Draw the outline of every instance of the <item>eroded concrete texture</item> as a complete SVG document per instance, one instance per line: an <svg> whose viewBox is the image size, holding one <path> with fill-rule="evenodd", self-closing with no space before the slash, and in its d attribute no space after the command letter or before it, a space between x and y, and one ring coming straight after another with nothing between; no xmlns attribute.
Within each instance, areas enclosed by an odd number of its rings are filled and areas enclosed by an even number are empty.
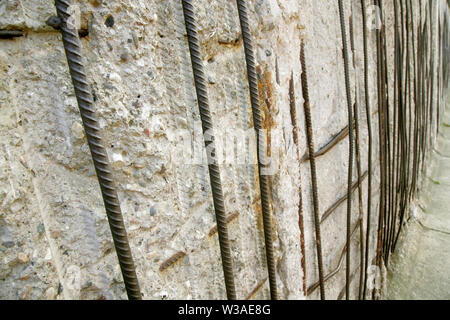
<svg viewBox="0 0 450 320"><path fill-rule="evenodd" d="M191 164L188 149L205 156L202 139L181 3L175 0L147 1L141 0L83 1L73 1L80 8L81 28L89 34L81 39L88 75L117 184L126 226L144 299L217 299L226 297L207 168L204 163ZM0 42L0 299L126 299L124 287L68 71L60 34L44 22L55 13L52 0L0 0L0 29L21 29L25 36ZM301 38L305 43L315 144L318 150L348 124L340 26L337 1L251 0L248 5L262 92L261 104L271 133L271 152L276 166L271 179L272 203L279 292L282 299L305 299L304 283L308 288L318 280L313 221L311 181L309 163L298 161L293 139L289 102L289 78L294 76L300 155L307 153L299 56ZM211 108L218 145L225 147L224 138L239 130L253 130L243 48L235 0L196 0L195 4ZM231 218L229 226L238 298L269 299L269 294L257 173L255 165L230 163L219 153L226 210ZM320 214L347 192L348 141L346 137L328 153L317 159ZM350 66L353 100L357 95L360 116L362 171L367 171L367 128L362 77L363 51L360 0L344 1L346 18L352 14L355 39L355 68ZM342 205L321 225L325 273L336 269L345 242L346 206ZM373 212L378 210L379 161L378 155L375 30L369 31L369 88L374 135ZM326 284L327 298L336 299L344 286L345 270L345 266ZM305 253L300 250L299 187L302 191L304 222ZM359 236L352 238L352 273L358 273L359 263ZM238 147L240 153L252 159L257 152L249 140ZM386 29L393 30L393 5L386 1ZM388 32L389 61L393 61L393 34ZM371 261L375 253L376 233L373 227L370 252ZM358 218L357 193L353 197L353 223ZM351 298L356 298L359 282L353 280ZM367 179L363 183L364 209L367 205ZM179 130L187 137L198 138L195 142L181 140ZM418 22L419 9L416 5L413 12ZM318 289L308 297L318 299ZM306 270L301 269L302 256L306 262ZM373 214L372 226L377 224L377 216ZM389 80L393 85L393 75L390 71Z"/></svg>

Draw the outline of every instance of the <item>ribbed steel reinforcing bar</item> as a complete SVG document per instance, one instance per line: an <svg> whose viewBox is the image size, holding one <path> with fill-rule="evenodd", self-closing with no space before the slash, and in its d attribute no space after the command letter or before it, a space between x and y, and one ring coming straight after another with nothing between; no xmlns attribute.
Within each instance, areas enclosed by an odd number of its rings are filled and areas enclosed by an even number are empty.
<svg viewBox="0 0 450 320"><path fill-rule="evenodd" d="M364 260L364 245L363 222L363 215L364 217L362 194L363 194L362 187L361 155L360 143L359 124L359 106L357 94L358 94L358 75L356 63L356 55L354 34L353 23L353 3L351 6L351 14L349 18L350 47L352 52L352 65L354 70L355 88L355 101L353 105L354 111L355 133L355 142L356 158L358 181L357 185L358 187L358 201L360 217L359 218L361 225L359 229L360 241L359 245L360 253L360 267L359 290L358 295L359 301L361 299L363 288L364 268L363 270Z"/></svg>
<svg viewBox="0 0 450 320"><path fill-rule="evenodd" d="M366 238L364 268L364 281L362 298L365 300L367 289L368 266L370 242L371 218L372 172L372 156L373 144L372 129L370 109L369 82L368 69L369 71L368 54L368 45L367 22L367 16L365 0L361 0L362 16L364 61L364 80L365 102L367 124L368 136L368 194L367 205Z"/></svg>
<svg viewBox="0 0 450 320"><path fill-rule="evenodd" d="M262 118L259 100L259 96L257 78L255 56L252 41L246 4L246 0L237 0L237 4L241 29L244 45L251 101L253 116L254 127L256 131L257 144L258 164L262 209L263 220L266 252L271 296L272 300L278 300L278 296L276 280L276 268L273 249L273 241L271 215L269 195L269 177L263 173L264 166L261 160L261 154L265 154L267 149L265 139L261 136L263 132Z"/></svg>
<svg viewBox="0 0 450 320"><path fill-rule="evenodd" d="M353 123L353 114L350 89L349 68L349 61L345 25L344 9L342 0L338 0L340 20L343 50L345 79L346 94L348 111L348 120L349 124ZM351 194L353 166L353 126L349 125L349 153L348 176L348 191L347 206L347 243L350 244L351 236ZM350 292L349 288L350 282L350 249L351 245L347 245L346 266L346 298L348 301Z"/></svg>
<svg viewBox="0 0 450 320"><path fill-rule="evenodd" d="M308 81L305 54L304 42L302 40L300 51L300 59L302 70L301 78L302 82L302 92L304 100L304 109L306 129L308 144L308 150L309 154L313 196L314 220L316 240L316 246L318 262L318 267L320 291L320 296L322 300L326 299L325 293L323 263L321 239L321 234L318 192L316 168L314 149L315 151L312 124L312 119L310 105Z"/></svg>
<svg viewBox="0 0 450 320"><path fill-rule="evenodd" d="M228 300L236 300L230 241L228 235L226 216L219 167L217 163L212 120L209 107L208 97L205 77L203 69L203 63L200 49L200 45L192 0L182 0L183 11L194 77L196 91L205 141L205 145L208 155L208 163L210 179L217 225L220 248L226 288Z"/></svg>
<svg viewBox="0 0 450 320"><path fill-rule="evenodd" d="M289 98L290 106L289 106L291 118L293 140L295 147L297 155L299 166L299 182L300 186L298 190L299 196L299 203L298 214L299 218L300 240L300 247L302 254L301 263L301 267L304 275L303 278L303 290L305 294L307 293L306 278L305 243L304 228L303 207L303 203L301 183L301 169L300 165L301 161L299 143L297 118L295 96L295 85L293 72L291 72L291 77L289 83Z"/></svg>
<svg viewBox="0 0 450 320"><path fill-rule="evenodd" d="M70 72L80 112L102 194L107 215L113 239L127 292L129 299L138 300L142 299L139 285L123 219L119 201L111 170L107 153L102 140L97 116L94 107L93 99L87 79L82 56L80 42L78 36L78 30L74 27L68 26L67 22L70 17L71 8L72 4L71 0L55 0L55 4L58 16L61 21L61 27L62 37Z"/></svg>

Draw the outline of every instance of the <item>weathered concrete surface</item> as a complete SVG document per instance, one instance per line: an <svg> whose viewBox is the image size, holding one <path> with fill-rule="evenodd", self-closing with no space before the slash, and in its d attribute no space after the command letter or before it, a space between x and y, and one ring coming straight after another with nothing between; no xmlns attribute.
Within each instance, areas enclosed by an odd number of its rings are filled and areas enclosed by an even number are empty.
<svg viewBox="0 0 450 320"><path fill-rule="evenodd" d="M139 279L145 299L215 299L226 298L217 235L211 231L215 225L207 168L204 163L192 164L185 150L194 146L200 155L205 156L180 0L73 1L81 10L81 28L90 31L82 40L87 70L112 164ZM24 29L25 37L0 41L0 132L2 153L0 157L0 198L1 257L0 298L15 299L122 299L126 297L97 182L83 132L59 34L44 23L55 11L51 0L1 0L0 5L0 28ZM304 299L303 281L309 286L318 280L313 224L312 198L309 163L298 163L293 143L288 94L290 74L294 74L300 154L307 152L300 78L301 70L299 59L300 39L305 41L311 103L316 148L323 146L347 124L341 37L337 3L332 1L248 0L266 119L272 133L272 154L278 165L271 179L278 284L282 299ZM195 2L214 124L219 146L225 145L224 138L238 130L252 129L252 124L244 57L236 4L228 0L199 0ZM229 223L238 298L269 299L257 171L254 165L230 163L220 158L226 209L234 218ZM346 192L348 139L344 139L331 151L317 160L320 209L322 213ZM356 70L351 68L352 96L358 91L363 171L367 170L367 132L363 84L360 80L363 66L360 1L345 1L346 17L353 11L356 49ZM345 242L345 204L322 225L323 247L326 273L332 271L338 263L340 251ZM378 127L376 101L375 33L369 32L369 71L372 124L375 133ZM336 299L344 286L345 270L344 266L326 285L327 298ZM301 252L298 207L300 185L302 190L306 252ZM377 213L378 156L374 156L373 211ZM352 271L357 272L359 238L355 236L352 243ZM255 147L247 141L239 150L251 158L255 155ZM178 134L180 130L197 141L185 144ZM174 265L160 269L174 255L180 257ZM357 217L357 193L353 198L353 219ZM356 297L358 280L352 282L352 298ZM378 135L374 134L374 155L378 154ZM375 254L375 231L373 227L371 256ZM362 187L366 209L367 179ZM385 28L392 28L393 18L388 16ZM300 267L302 255L306 260L306 273ZM386 12L392 12L392 4L386 3ZM377 216L373 214L372 226L376 226ZM317 290L309 298L318 298Z"/></svg>

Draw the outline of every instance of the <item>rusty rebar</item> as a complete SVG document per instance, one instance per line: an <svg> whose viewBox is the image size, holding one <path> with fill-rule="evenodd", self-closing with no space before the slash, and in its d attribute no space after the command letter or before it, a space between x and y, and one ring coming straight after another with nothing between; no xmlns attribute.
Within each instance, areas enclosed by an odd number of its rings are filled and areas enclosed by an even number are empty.
<svg viewBox="0 0 450 320"><path fill-rule="evenodd" d="M263 171L268 168L262 163L262 155L266 155L266 142L263 136L263 123L260 105L258 86L258 82L256 70L256 61L253 47L246 2L245 0L237 0L237 5L241 29L243 40L250 94L253 117L254 128L256 132L258 167L262 209L265 243L269 280L270 291L272 300L278 300L278 293L276 279L276 264L274 256L272 221L270 203L270 197L269 176Z"/></svg>
<svg viewBox="0 0 450 320"><path fill-rule="evenodd" d="M376 46L377 58L376 62L377 68L377 94L378 116L379 155L380 163L380 192L379 203L378 220L376 252L376 264L381 267L381 253L382 231L382 226L384 210L385 185L384 164L385 161L384 156L385 155L383 147L384 138L383 133L383 106L384 102L383 85L382 76L383 72L382 65L382 41L381 30L377 29L376 32ZM374 0L373 2L375 6L379 7L380 3L379 0ZM374 296L376 291L372 291L372 299Z"/></svg>
<svg viewBox="0 0 450 320"><path fill-rule="evenodd" d="M368 266L370 242L371 210L371 204L372 196L371 198L372 178L372 157L373 143L371 119L370 108L370 98L368 70L369 69L368 56L367 21L365 0L361 0L362 14L363 33L364 79L366 117L368 130L368 189L367 212L365 254L364 271L364 279L362 299L364 300L366 296L367 286Z"/></svg>
<svg viewBox="0 0 450 320"><path fill-rule="evenodd" d="M0 30L0 39L12 39L18 37L22 37L24 34L24 32L20 30Z"/></svg>
<svg viewBox="0 0 450 320"><path fill-rule="evenodd" d="M351 5L351 14L349 18L349 23L350 45L352 53L352 63L354 71L355 85L355 103L353 104L354 110L355 134L355 142L356 160L358 180L358 206L359 212L361 216L360 223L360 231L359 229L360 241L359 245L360 253L360 264L361 266L360 271L359 286L358 299L361 300L362 293L363 289L364 273L363 264L364 266L364 245L363 222L363 217L364 213L363 206L363 196L361 176L362 175L361 166L361 154L360 143L359 120L358 90L359 89L358 82L358 76L356 62L356 54L354 37L353 20L353 2Z"/></svg>
<svg viewBox="0 0 450 320"><path fill-rule="evenodd" d="M318 266L320 290L320 295L322 300L325 300L324 276L323 267L321 236L320 217L318 193L317 180L316 166L314 152L314 142L312 126L312 119L311 115L309 93L306 61L305 54L304 41L301 42L300 58L302 69L301 80L302 78L302 87L304 103L304 108L306 131L308 143L308 149L310 156L310 165L312 185L313 197L314 218L314 222L316 238L316 246L318 262Z"/></svg>
<svg viewBox="0 0 450 320"><path fill-rule="evenodd" d="M399 31L399 17L398 0L392 0L394 8L394 26L393 30L394 36L394 80L393 117L392 144L392 168L389 172L390 180L390 194L389 211L387 225L387 233L385 241L385 262L388 266L390 255L390 248L395 221L397 209L396 204L397 195L396 188L397 178L395 173L398 172L398 156L398 146L396 138L399 134L398 129L398 121L397 121L399 109L402 105L402 79L401 68L402 70L401 61L401 47ZM388 122L388 131L391 125Z"/></svg>
<svg viewBox="0 0 450 320"><path fill-rule="evenodd" d="M349 66L349 61L345 21L343 2L342 0L338 0L340 23L342 40L344 65L345 82L348 116L348 123L352 125L353 121L352 99L350 89ZM349 125L349 152L348 175L348 182L347 191L348 195L347 202L347 243L350 243L351 227L351 201L352 203L351 195L353 167L353 126ZM347 246L346 263L346 299L348 300L350 295L349 291L350 287L350 268L351 254L350 245Z"/></svg>
<svg viewBox="0 0 450 320"><path fill-rule="evenodd" d="M108 157L100 131L100 127L93 100L86 74L82 55L80 42L76 28L71 28L67 22L71 16L69 12L72 5L72 0L56 0L55 4L58 16L61 21L61 33L70 73L86 135L100 187L115 247L122 273L126 289L129 299L137 300L142 299L139 285L135 270L134 262L129 244L114 180Z"/></svg>
<svg viewBox="0 0 450 320"><path fill-rule="evenodd" d="M304 227L303 208L303 204L301 182L301 163L299 143L298 130L297 119L296 106L295 85L293 71L289 82L289 91L290 111L292 127L293 139L294 144L296 149L297 158L299 167L299 187L298 192L299 196L298 213L299 218L300 240L300 247L302 255L301 262L301 266L303 273L303 290L306 295L307 290L306 283L306 261L305 257L306 253L305 246Z"/></svg>

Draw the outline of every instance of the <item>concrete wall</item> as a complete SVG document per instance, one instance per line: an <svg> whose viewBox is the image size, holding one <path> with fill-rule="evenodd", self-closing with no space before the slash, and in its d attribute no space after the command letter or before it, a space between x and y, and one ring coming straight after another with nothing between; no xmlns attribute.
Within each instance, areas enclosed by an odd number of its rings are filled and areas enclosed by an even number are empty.
<svg viewBox="0 0 450 320"><path fill-rule="evenodd" d="M81 7L81 28L89 33L82 41L88 74L113 168L139 280L145 299L217 299L226 297L213 209L207 167L203 164L191 164L186 154L187 144L181 143L179 132L197 139L195 146L201 156L204 151L180 0L73 1ZM24 31L24 37L0 41L0 298L8 299L126 299L125 292L99 189L69 76L60 34L44 23L55 11L52 0L1 0L0 5L0 29L19 29ZM277 165L271 180L278 285L282 299L305 299L303 283L309 286L318 281L313 222L312 195L309 162L299 163L293 142L289 103L289 78L294 74L300 154L307 153L299 55L301 38L305 42L315 143L317 150L348 124L338 6L336 1L250 0L249 6L265 113L271 132L273 160ZM234 130L251 130L252 122L243 48L236 4L228 0L195 0L211 107L219 147ZM238 298L269 299L269 295L256 166L221 161L221 167L226 209L232 218L229 225ZM317 159L320 209L322 213L347 191L348 139L344 139L327 154ZM351 68L352 98L356 92L360 111L362 170L367 170L367 128L364 104L362 30L360 0L344 1L347 19L353 11L356 51L356 69ZM375 33L373 29L369 34L369 71L372 123L374 136L373 225L371 256L375 255L379 176ZM325 273L335 269L345 242L346 208L345 203L321 226ZM326 284L327 298L336 299L344 286L345 263L340 272ZM298 207L300 186L303 200L305 252L301 251ZM352 238L352 272L358 272L359 237ZM393 27L392 1L385 1L386 29ZM256 152L251 143L238 150L251 156ZM353 200L353 217L355 222L358 211L356 191ZM393 57L393 35L388 33L389 54ZM356 297L358 280L356 276L352 283L352 298ZM165 262L175 255L180 258L164 270ZM367 206L367 183L363 184L365 214ZM301 269L302 256L306 261L306 270ZM308 297L318 299L318 290Z"/></svg>

